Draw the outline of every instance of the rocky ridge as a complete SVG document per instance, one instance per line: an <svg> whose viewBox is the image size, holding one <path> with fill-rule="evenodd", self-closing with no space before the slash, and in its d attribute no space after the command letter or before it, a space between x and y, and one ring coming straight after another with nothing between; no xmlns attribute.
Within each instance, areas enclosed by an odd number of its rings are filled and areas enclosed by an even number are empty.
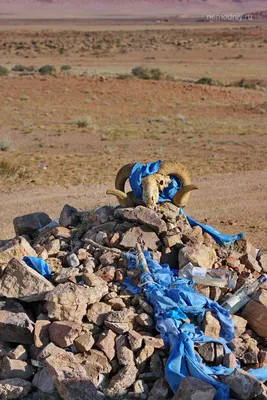
<svg viewBox="0 0 267 400"><path fill-rule="evenodd" d="M66 204L61 213L58 226L45 213L34 213L14 219L15 239L0 242L0 398L11 399L75 400L90 399L141 399L145 400L215 398L215 389L210 385L192 378L184 378L177 393L172 393L164 375L164 366L170 352L156 331L153 308L148 304L144 295L132 295L122 284L124 277L129 277L134 285L138 284L138 270L128 270L122 254L134 250L137 242L150 252L153 258L162 263L167 263L174 269L181 268L189 262L204 268L221 268L236 272L238 276L237 288L267 272L267 256L259 253L251 243L244 239L229 247L218 246L211 236L202 232L200 227L191 228L183 215L179 215L176 207L167 202L154 211L142 206L126 209L105 206L90 212L79 211ZM265 386L243 370L251 368L267 365L266 339L267 335L267 286L263 284L250 301L233 319L235 327L235 337L229 346L232 350L232 354L225 354L221 345L210 343L195 346L195 350L207 365L220 365L236 368L238 359L243 369L237 369L229 376L220 379L231 388L232 399L267 399ZM38 257L47 263L52 274L49 280L42 276L23 261L23 257ZM217 339L221 328L211 312L207 312L201 327L204 333ZM229 289L196 285L195 290L219 302Z"/></svg>

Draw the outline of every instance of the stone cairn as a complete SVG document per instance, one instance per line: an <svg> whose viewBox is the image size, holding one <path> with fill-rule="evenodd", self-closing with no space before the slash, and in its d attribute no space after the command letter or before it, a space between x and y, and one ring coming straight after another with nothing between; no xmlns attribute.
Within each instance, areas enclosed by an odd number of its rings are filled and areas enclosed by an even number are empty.
<svg viewBox="0 0 267 400"><path fill-rule="evenodd" d="M133 284L138 284L138 271L127 269L122 253L134 250L137 242L150 251L153 259L177 269L190 262L204 268L221 268L235 271L238 275L237 287L267 271L267 255L257 256L256 249L244 238L230 247L218 246L210 235L202 232L200 227L191 228L184 216L178 214L177 208L168 202L155 211L142 206L125 209L106 206L90 212L82 212L65 204L60 216L59 227L47 227L51 220L46 213L36 213L14 218L15 240L0 241L0 399L83 400L114 399L168 400L213 399L216 391L211 385L190 377L184 378L177 393L172 393L164 377L164 366L168 358L169 351L155 328L153 308L147 303L144 294L134 296L121 284L125 276L131 277ZM233 400L267 399L265 386L244 370L267 365L267 286L263 285L244 308L234 317L235 337L229 345L233 353L225 355L221 345L210 343L195 346L195 350L207 365L222 365L235 368L239 359L243 370L235 369L231 375L221 377L222 381L230 387ZM52 276L49 281L30 267L22 260L24 256L41 257L49 266ZM216 339L219 335L220 325L211 313L207 312L201 327L205 334ZM196 284L196 290L215 301L219 300L228 290Z"/></svg>

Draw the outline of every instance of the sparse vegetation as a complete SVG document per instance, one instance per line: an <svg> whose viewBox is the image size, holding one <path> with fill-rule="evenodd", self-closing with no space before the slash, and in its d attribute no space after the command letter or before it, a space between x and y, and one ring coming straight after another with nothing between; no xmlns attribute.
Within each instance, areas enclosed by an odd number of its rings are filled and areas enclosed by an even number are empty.
<svg viewBox="0 0 267 400"><path fill-rule="evenodd" d="M75 118L73 122L80 128L94 128L95 124L94 120L92 116L82 116L84 117L79 117Z"/></svg>
<svg viewBox="0 0 267 400"><path fill-rule="evenodd" d="M220 82L218 81L208 77L203 77L201 78L194 83L198 84L214 86L225 86Z"/></svg>
<svg viewBox="0 0 267 400"><path fill-rule="evenodd" d="M9 72L7 68L3 66L0 66L0 76L7 76Z"/></svg>
<svg viewBox="0 0 267 400"><path fill-rule="evenodd" d="M12 143L11 139L7 138L0 138L0 151L6 151L10 149L11 146L12 148Z"/></svg>
<svg viewBox="0 0 267 400"><path fill-rule="evenodd" d="M139 66L132 69L132 74L140 79L149 80L157 80L164 79L166 76L163 71L162 71L158 68L150 68L142 66Z"/></svg>
<svg viewBox="0 0 267 400"><path fill-rule="evenodd" d="M44 66L39 69L39 73L42 75L51 75L55 73L56 72L56 68L54 66L50 65L46 65Z"/></svg>
<svg viewBox="0 0 267 400"><path fill-rule="evenodd" d="M236 83L231 86L235 86L240 87L247 89L256 89L257 87L255 83L246 83L245 79L242 79Z"/></svg>
<svg viewBox="0 0 267 400"><path fill-rule="evenodd" d="M62 65L60 69L62 73L63 72L70 71L72 68L70 65Z"/></svg>
<svg viewBox="0 0 267 400"><path fill-rule="evenodd" d="M35 72L36 70L37 69L33 66L26 66L19 64L15 65L12 69L12 71L17 72Z"/></svg>

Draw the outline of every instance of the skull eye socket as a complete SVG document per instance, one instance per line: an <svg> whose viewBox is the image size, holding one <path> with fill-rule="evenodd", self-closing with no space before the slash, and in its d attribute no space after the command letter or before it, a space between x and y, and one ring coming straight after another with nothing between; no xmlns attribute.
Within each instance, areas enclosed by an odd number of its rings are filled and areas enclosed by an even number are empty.
<svg viewBox="0 0 267 400"><path fill-rule="evenodd" d="M162 179L159 183L160 183L161 186L162 184L163 186L164 182Z"/></svg>

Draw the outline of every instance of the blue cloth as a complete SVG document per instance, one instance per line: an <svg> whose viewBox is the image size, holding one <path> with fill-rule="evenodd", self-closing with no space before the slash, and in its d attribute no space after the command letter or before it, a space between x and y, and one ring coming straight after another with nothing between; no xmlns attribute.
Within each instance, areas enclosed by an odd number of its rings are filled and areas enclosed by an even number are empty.
<svg viewBox="0 0 267 400"><path fill-rule="evenodd" d="M156 162L143 165L140 163L136 163L133 167L129 179L131 187L136 197L142 199L142 191L141 182L142 178L157 172L162 162L161 160L156 161ZM210 234L218 244L229 245L239 239L243 238L245 234L242 233L232 236L220 233L209 225L204 225L198 222L192 218L186 215L188 221L191 226L200 226L204 232L206 232ZM159 199L158 203L169 201L171 202L174 196L178 190L182 187L182 183L177 177L171 176L172 182L164 190L159 193ZM180 213L184 213L180 207Z"/></svg>
<svg viewBox="0 0 267 400"><path fill-rule="evenodd" d="M51 277L51 273L48 265L43 259L36 257L23 256L23 260L27 265L35 270L47 279L48 279Z"/></svg>
<svg viewBox="0 0 267 400"><path fill-rule="evenodd" d="M195 292L192 286L192 282L185 279L174 277L168 265L160 265L152 259L149 253L144 251L149 271L142 272L140 276L140 286L144 289L148 302L154 307L154 316L156 323L156 327L165 343L170 346L170 355L165 367L165 376L174 394L178 389L182 378L186 376L191 376L204 381L212 385L216 388L216 400L229 400L230 396L230 388L213 377L217 375L228 375L233 372L233 368L227 368L221 365L217 366L208 366L203 364L199 356L194 350L194 344L200 344L210 342L218 343L223 345L225 353L231 352L227 345L234 338L234 329L233 322L228 312L215 302L204 296ZM216 317L220 324L220 337L216 340L205 335L199 326L207 311L211 311ZM248 371L253 375L263 381L267 379L267 367ZM126 254L125 258L130 260L131 264L131 268L134 268L134 260L132 256ZM136 257L135 258L135 268L138 268Z"/></svg>

